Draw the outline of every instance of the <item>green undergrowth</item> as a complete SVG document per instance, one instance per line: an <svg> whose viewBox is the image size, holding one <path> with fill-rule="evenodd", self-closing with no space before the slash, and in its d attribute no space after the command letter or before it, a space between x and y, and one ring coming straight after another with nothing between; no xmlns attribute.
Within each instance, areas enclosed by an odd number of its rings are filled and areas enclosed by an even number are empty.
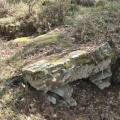
<svg viewBox="0 0 120 120"><path fill-rule="evenodd" d="M119 2L109 2L107 0L103 6L86 7L80 7L78 12L76 12L75 17L71 20L72 21L67 23L69 23L68 26L70 26L70 30L67 32L66 33L64 37L68 37L65 39L74 39L75 42L79 44L85 44L91 42L96 45L97 44L99 44L103 42L111 40L117 43L119 43L120 31L120 6Z"/></svg>

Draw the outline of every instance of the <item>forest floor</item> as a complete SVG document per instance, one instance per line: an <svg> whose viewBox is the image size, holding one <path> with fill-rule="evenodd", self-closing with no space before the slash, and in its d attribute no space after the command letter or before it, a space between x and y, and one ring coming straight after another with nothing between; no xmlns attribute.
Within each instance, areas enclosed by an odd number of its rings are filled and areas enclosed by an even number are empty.
<svg viewBox="0 0 120 120"><path fill-rule="evenodd" d="M41 92L29 87L27 89L25 86L22 82L17 82L8 83L10 84L5 87L4 86L0 96L1 97L0 102L0 119L3 120L120 120L120 106L119 108L120 102L120 85L115 85L115 84L108 88L102 91L99 89L94 85L85 80L76 81L78 82L72 83L74 90L73 98L77 101L78 105L75 107L70 107L66 106L60 102L59 104L55 105L50 104L47 99L47 96Z"/></svg>
<svg viewBox="0 0 120 120"><path fill-rule="evenodd" d="M47 95L40 91L37 91L29 86L26 85L20 76L16 77L16 76L12 78L3 80L2 78L8 74L12 74L10 70L12 65L8 67L8 63L4 63L4 60L1 60L2 57L8 56L17 52L24 48L23 46L15 46L18 44L8 47L15 38L23 37L22 41L24 45L28 43L26 37L34 38L41 33L30 34L24 35L24 29L20 35L13 36L10 31L6 29L6 25L5 31L8 32L8 36L1 35L0 46L0 90L0 120L120 120L120 84L112 84L110 87L103 90L98 89L96 86L90 83L86 80L79 80L71 84L74 89L73 98L77 101L78 105L76 107L72 107L66 106L60 102L56 105L52 105L47 99ZM80 7L78 12L77 12L70 18L67 17L65 23L63 23L68 25L64 25L56 26L47 31L54 30L54 28L60 28L60 31L64 30L63 27L65 27L65 32L62 36L63 40L61 41L62 45L53 41L47 41L49 43L44 43L45 41L39 41L38 43L33 41L34 45L29 47L34 47L36 52L40 54L35 54L31 52L29 57L24 59L28 62L30 57L39 58L43 56L48 56L54 53L61 53L61 51L65 52L66 48L64 45L72 46L70 50L81 49L100 44L108 40L113 40L117 45L118 49L120 49L120 7L119 0L116 0L116 2L107 2L110 3L101 6L95 7ZM26 21L23 21L22 25L24 26L23 28L35 23L35 32L37 31L40 25L36 22L30 20L37 17L33 15L33 18L26 18L25 11L28 11L28 7L26 4L22 3L19 7L19 3L16 7L16 12L10 8L9 14L13 14L12 17L16 15L17 21L19 18L21 22L24 17ZM23 56L20 54L23 58L27 56L27 50L32 50L27 46L25 56ZM43 19L43 26L41 27L45 27L46 23ZM18 61L16 58L16 62L21 62L18 55ZM8 39L9 33L11 34L10 37L12 39ZM48 16L45 20L49 22ZM24 5L24 11L22 7L20 7ZM0 23L1 28L4 28ZM25 31L30 29L28 27ZM49 45L50 42L53 43ZM17 70L12 70L15 72ZM23 25L27 24L26 26Z"/></svg>

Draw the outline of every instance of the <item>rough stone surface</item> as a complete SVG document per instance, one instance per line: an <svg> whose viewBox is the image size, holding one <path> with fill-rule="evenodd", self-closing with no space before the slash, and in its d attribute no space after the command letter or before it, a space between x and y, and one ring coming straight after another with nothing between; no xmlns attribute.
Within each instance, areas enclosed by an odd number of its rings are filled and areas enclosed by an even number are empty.
<svg viewBox="0 0 120 120"><path fill-rule="evenodd" d="M111 75L110 66L112 62L112 60L115 56L114 48L113 50L111 46L110 46L108 42L106 42L93 50L90 52L84 50L84 51L79 50L75 51L72 52L65 55L61 58L57 57L55 58L52 56L48 58L40 60L35 63L31 64L27 66L22 69L24 79L30 83L30 85L38 90L43 90L46 92L50 90L56 89L69 83L79 79L88 78L97 74L97 75L97 76L90 80L96 85L100 88L102 89L109 86L110 84L109 80L105 78L109 78ZM104 76L102 76L102 74L103 72ZM99 77L97 77L98 76L101 78L97 79Z"/></svg>
<svg viewBox="0 0 120 120"><path fill-rule="evenodd" d="M108 67L108 68L102 71L101 71L98 73L90 77L90 81L96 85L101 89L103 89L110 86L111 82L110 83L110 79L112 75L112 73L110 67Z"/></svg>
<svg viewBox="0 0 120 120"><path fill-rule="evenodd" d="M117 80L120 84L120 66L119 68L116 75L117 79Z"/></svg>
<svg viewBox="0 0 120 120"><path fill-rule="evenodd" d="M48 93L48 99L51 103L56 104L57 102L57 100L58 102L61 97L65 102L67 105L72 106L76 106L77 105L76 101L72 98L73 88L68 85L66 85L61 87L60 87L56 89L54 89L49 92Z"/></svg>

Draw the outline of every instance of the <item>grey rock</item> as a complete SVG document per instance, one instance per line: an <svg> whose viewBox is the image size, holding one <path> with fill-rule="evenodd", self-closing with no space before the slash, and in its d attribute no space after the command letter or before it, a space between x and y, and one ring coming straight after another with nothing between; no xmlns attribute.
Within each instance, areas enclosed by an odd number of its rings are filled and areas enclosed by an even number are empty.
<svg viewBox="0 0 120 120"><path fill-rule="evenodd" d="M112 49L108 42L106 42L93 50L93 51L90 52L81 50L74 51L65 55L61 58L60 59L58 55L58 58L48 58L40 60L35 63L31 64L27 66L22 69L23 73L24 80L28 81L32 87L36 88L38 90L44 90L45 92L56 89L60 87L64 86L68 83L72 82L79 79L88 78L91 76L96 74L107 69L111 66L112 60L115 56L115 54L114 49ZM98 81L92 80L91 81L99 87L99 78ZM101 83L104 78L103 79L101 75L100 81ZM110 84L107 80L107 82L110 86ZM108 84L105 86L108 87Z"/></svg>
<svg viewBox="0 0 120 120"><path fill-rule="evenodd" d="M111 84L110 77L111 79L112 73L110 67L109 68L99 72L99 73L96 74L90 77L90 81L96 85L101 89L103 89L110 86Z"/></svg>
<svg viewBox="0 0 120 120"><path fill-rule="evenodd" d="M57 102L56 98L51 95L48 95L47 99L53 104L55 104L53 105L57 104Z"/></svg>
<svg viewBox="0 0 120 120"><path fill-rule="evenodd" d="M23 75L24 80L30 83L30 85L38 90L42 90L48 93L49 92L48 96L48 100L53 104L57 104L58 100L62 98L62 100L70 106L75 106L77 105L76 101L72 98L73 88L72 88L67 84L74 81L83 79L84 78L89 78L89 80L101 89L103 89L110 86L111 82L110 79L112 75L111 68L111 66L112 62L116 55L115 51L108 42L107 42L103 44L95 48L95 49L91 51L83 50L79 50L68 53L61 58L59 55L56 57L50 56L47 58L38 61L32 64L28 65L22 69Z"/></svg>
<svg viewBox="0 0 120 120"><path fill-rule="evenodd" d="M77 102L72 98L73 88L68 85L64 85L66 86L63 86L59 88L51 90L51 91L49 92L53 94L48 94L48 99L52 104L56 104L57 102L57 100L58 102L61 97L63 101L64 100L66 103L67 104L70 106L76 106L77 104Z"/></svg>

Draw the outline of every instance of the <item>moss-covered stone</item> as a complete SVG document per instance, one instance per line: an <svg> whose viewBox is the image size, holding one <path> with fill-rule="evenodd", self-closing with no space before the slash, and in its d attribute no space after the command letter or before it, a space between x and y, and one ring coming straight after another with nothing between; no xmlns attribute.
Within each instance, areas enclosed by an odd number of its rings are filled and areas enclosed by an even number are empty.
<svg viewBox="0 0 120 120"><path fill-rule="evenodd" d="M105 43L96 48L92 51L91 52L78 50L77 51L71 52L65 55L60 58L58 56L58 59L52 58L51 59L52 55L48 58L41 60L38 61L25 67L22 69L24 76L25 80L29 82L33 87L39 90L42 90L47 91L64 85L68 83L76 80L90 77L90 76L102 71L103 70L108 68L111 64L111 60L113 56L113 54L115 55L114 49L112 49L108 42ZM42 75L39 73L43 73ZM99 84L95 84L98 85L99 88ZM100 88L102 88L101 85ZM27 79L26 77L27 75ZM105 85L104 87L106 87ZM30 77L31 76L33 77Z"/></svg>
<svg viewBox="0 0 120 120"><path fill-rule="evenodd" d="M45 47L51 44L59 44L59 40L60 32L54 31L52 31L46 34L42 35L41 35L37 37L33 38L27 37L23 37L17 38L14 40L10 40L12 41L7 42L7 44L5 44L5 48L1 50L0 51L0 66L1 64L0 71L0 79L1 81L4 80L8 79L12 77L18 73L20 73L21 69L29 60L32 61L32 58L26 60L26 57L33 56L32 52L33 53L37 54L36 53L36 48L38 51L38 48L41 49L41 47Z"/></svg>

